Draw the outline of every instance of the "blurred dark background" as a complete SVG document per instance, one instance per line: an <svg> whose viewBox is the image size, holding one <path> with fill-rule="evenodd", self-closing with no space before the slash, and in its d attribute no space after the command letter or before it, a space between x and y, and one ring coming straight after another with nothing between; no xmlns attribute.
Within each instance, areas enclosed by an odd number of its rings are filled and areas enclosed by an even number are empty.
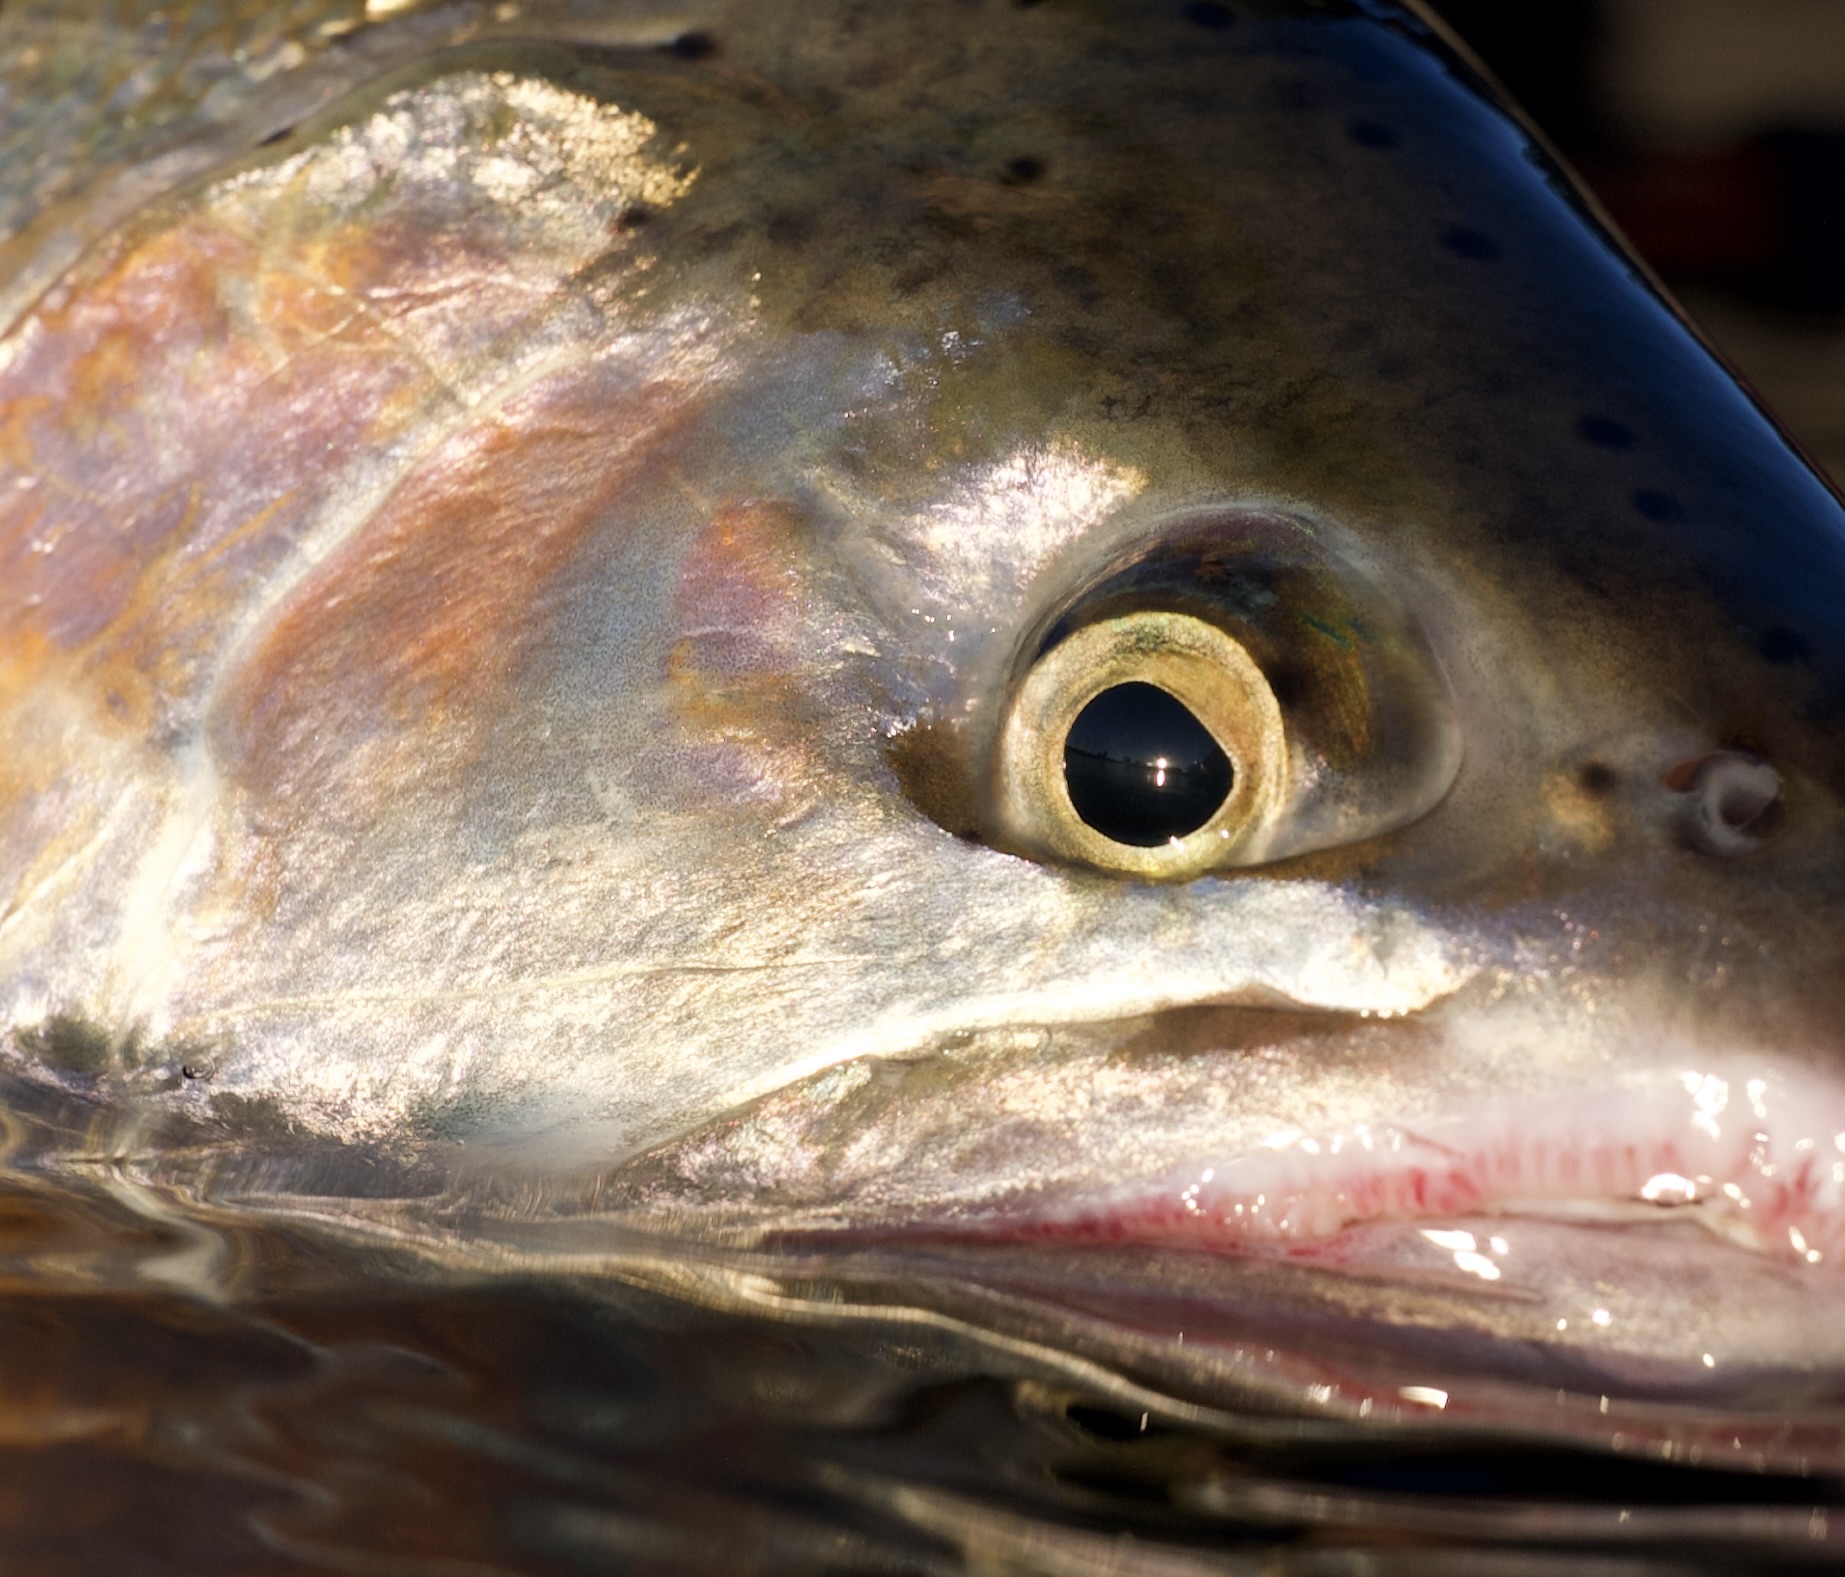
<svg viewBox="0 0 1845 1577"><path fill-rule="evenodd" d="M1488 65L1583 175L1616 221L1706 331L1832 476L1845 480L1845 103L1845 0L1431 0L1435 7Z"/></svg>

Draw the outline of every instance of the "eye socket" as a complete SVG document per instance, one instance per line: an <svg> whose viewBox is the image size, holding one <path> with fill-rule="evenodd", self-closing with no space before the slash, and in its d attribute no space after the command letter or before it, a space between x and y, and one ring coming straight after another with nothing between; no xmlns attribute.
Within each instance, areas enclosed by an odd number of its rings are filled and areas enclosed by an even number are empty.
<svg viewBox="0 0 1845 1577"><path fill-rule="evenodd" d="M971 796L951 797L915 765L944 734L916 734L905 762L911 795L937 819L1012 852L1145 879L1176 880L1346 844L1399 828L1438 804L1459 770L1460 739L1447 686L1419 624L1380 574L1328 524L1257 512L1205 511L1174 518L1123 554L1064 579L1065 595L1022 628L1010 660L1012 679Z"/></svg>
<svg viewBox="0 0 1845 1577"><path fill-rule="evenodd" d="M1148 610L1103 620L1080 628L1044 654L1019 687L1000 738L998 768L1004 822L1037 831L1036 842L1051 856L1151 878L1180 879L1225 862L1256 859L1288 791L1288 751L1280 707L1270 684L1243 646L1222 630L1186 613Z"/></svg>

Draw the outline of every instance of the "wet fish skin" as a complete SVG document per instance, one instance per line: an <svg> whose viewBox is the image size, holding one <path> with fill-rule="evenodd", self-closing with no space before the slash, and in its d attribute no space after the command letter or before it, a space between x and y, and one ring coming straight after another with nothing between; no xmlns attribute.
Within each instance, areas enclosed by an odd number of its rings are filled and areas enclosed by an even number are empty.
<svg viewBox="0 0 1845 1577"><path fill-rule="evenodd" d="M977 15L803 8L801 28L761 8L437 10L361 31L342 94L274 142L259 105L208 138L209 171L100 226L75 174L14 239L16 267L89 241L0 345L0 731L0 974L17 1056L133 1108L401 1147L458 1140L543 1171L625 1163L632 1201L689 1220L824 1225L1082 1215L1118 1181L1160 1188L1206 1154L1254 1155L1274 1133L1431 1124L1702 1073L1774 1083L1777 1121L1831 1123L1840 1065L1841 522L1837 503L1460 60L1413 15L1387 6L1243 5L1225 28L1178 8L989 5ZM1304 543L1427 641L1387 655L1407 713L1437 711L1398 780L1417 817L1395 826L1359 752L1320 763L1364 810L1344 840L1178 885L1141 885L995 848L992 741L1035 634L1118 563L1207 518L1276 522L1314 587L1333 579ZM1699 842L1688 766L1731 750L1766 759L1782 785L1777 832L1729 857ZM1596 1353L1697 1344L1711 1326L1646 1286Z"/></svg>

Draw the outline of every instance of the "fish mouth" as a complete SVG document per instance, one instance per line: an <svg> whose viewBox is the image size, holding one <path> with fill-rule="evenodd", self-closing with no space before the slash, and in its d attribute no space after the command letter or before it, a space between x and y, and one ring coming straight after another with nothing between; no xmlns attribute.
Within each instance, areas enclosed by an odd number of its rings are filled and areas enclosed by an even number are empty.
<svg viewBox="0 0 1845 1577"><path fill-rule="evenodd" d="M1845 1260L1845 1092L1803 1070L1687 1058L1537 1101L1491 1100L1433 1119L1280 1127L1240 1154L1204 1156L1091 1202L1033 1212L1002 1230L1063 1240L1161 1243L1230 1251L1334 1256L1356 1228L1440 1219L1510 1217L1603 1226L1692 1223L1727 1243L1810 1267ZM1453 1257L1456 1268L1489 1283L1501 1279L1502 1236L1430 1229L1422 1236Z"/></svg>
<svg viewBox="0 0 1845 1577"><path fill-rule="evenodd" d="M846 1140L863 1165L830 1169L830 1208L842 1226L864 1225L859 1205L917 1227L1011 1240L1156 1245L1244 1255L1315 1257L1359 1229L1462 1218L1509 1218L1602 1228L1693 1225L1714 1241L1804 1269L1845 1265L1845 1086L1813 1061L1673 1034L1656 1024L1619 1024L1558 1050L1569 1026L1477 1018L1463 1004L1406 1020L1212 1005L1163 1011L1129 1024L1099 1022L1039 1031L1046 1041L1020 1056L1027 1030L995 1035L993 1048L891 1061L874 1057L820 1076L833 1089L817 1100L810 1080L762 1104L779 1140L820 1156ZM1458 1269L1486 1283L1497 1279L1491 1246L1436 1232L1428 1240L1454 1252Z"/></svg>
<svg viewBox="0 0 1845 1577"><path fill-rule="evenodd" d="M1526 1409L1534 1387L1589 1397L1593 1432L1598 1398L1696 1399L1748 1412L1788 1408L1789 1385L1832 1393L1845 1368L1845 1331L1836 1316L1845 1239L1845 1093L1820 1062L1666 1033L1656 1022L1604 1025L1546 1063L1532 1048L1562 1031L1483 1019L1459 1010L1389 1021L1230 1007L1177 1009L1128 1025L1068 1027L1025 1047L1021 1030L981 1047L835 1069L646 1160L628 1197L663 1209L676 1226L730 1222L745 1247L880 1286L902 1284L919 1303L991 1298L1063 1332L1084 1321L1091 1350L1187 1388L1211 1365L1252 1364L1292 1397L1391 1407L1512 1383ZM1498 1043L1498 1056L1479 1061L1468 1040Z"/></svg>
<svg viewBox="0 0 1845 1577"><path fill-rule="evenodd" d="M992 1250L1004 1245L1066 1256L1120 1256L1081 1296L1092 1313L1149 1330L1166 1316L1194 1345L1267 1352L1308 1371L1330 1353L1347 1395L1440 1406L1487 1380L1615 1397L1690 1400L1748 1410L1787 1408L1790 1375L1828 1392L1845 1368L1845 1336L1836 1317L1845 1244L1845 1093L1806 1069L1704 1056L1626 1072L1541 1101L1486 1100L1415 1120L1286 1125L1236 1153L1205 1155L1096 1194L956 1221L935 1234ZM1143 1275L1147 1290L1130 1298L1121 1284ZM1325 1376L1302 1383L1305 1395L1325 1394ZM1175 1302L1158 1289L1183 1286Z"/></svg>

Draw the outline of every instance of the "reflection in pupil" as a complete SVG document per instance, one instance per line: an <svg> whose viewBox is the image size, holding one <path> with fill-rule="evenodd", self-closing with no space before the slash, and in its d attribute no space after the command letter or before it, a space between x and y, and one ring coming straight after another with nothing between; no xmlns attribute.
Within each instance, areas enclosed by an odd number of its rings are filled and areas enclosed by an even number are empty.
<svg viewBox="0 0 1845 1577"><path fill-rule="evenodd" d="M1198 830L1215 815L1229 794L1233 779L1232 763L1210 733L1184 704L1157 686L1136 682L1113 687L1095 696L1077 716L1066 737L1064 755L1065 782L1071 805L1086 824L1114 842L1139 847L1154 847Z"/></svg>

